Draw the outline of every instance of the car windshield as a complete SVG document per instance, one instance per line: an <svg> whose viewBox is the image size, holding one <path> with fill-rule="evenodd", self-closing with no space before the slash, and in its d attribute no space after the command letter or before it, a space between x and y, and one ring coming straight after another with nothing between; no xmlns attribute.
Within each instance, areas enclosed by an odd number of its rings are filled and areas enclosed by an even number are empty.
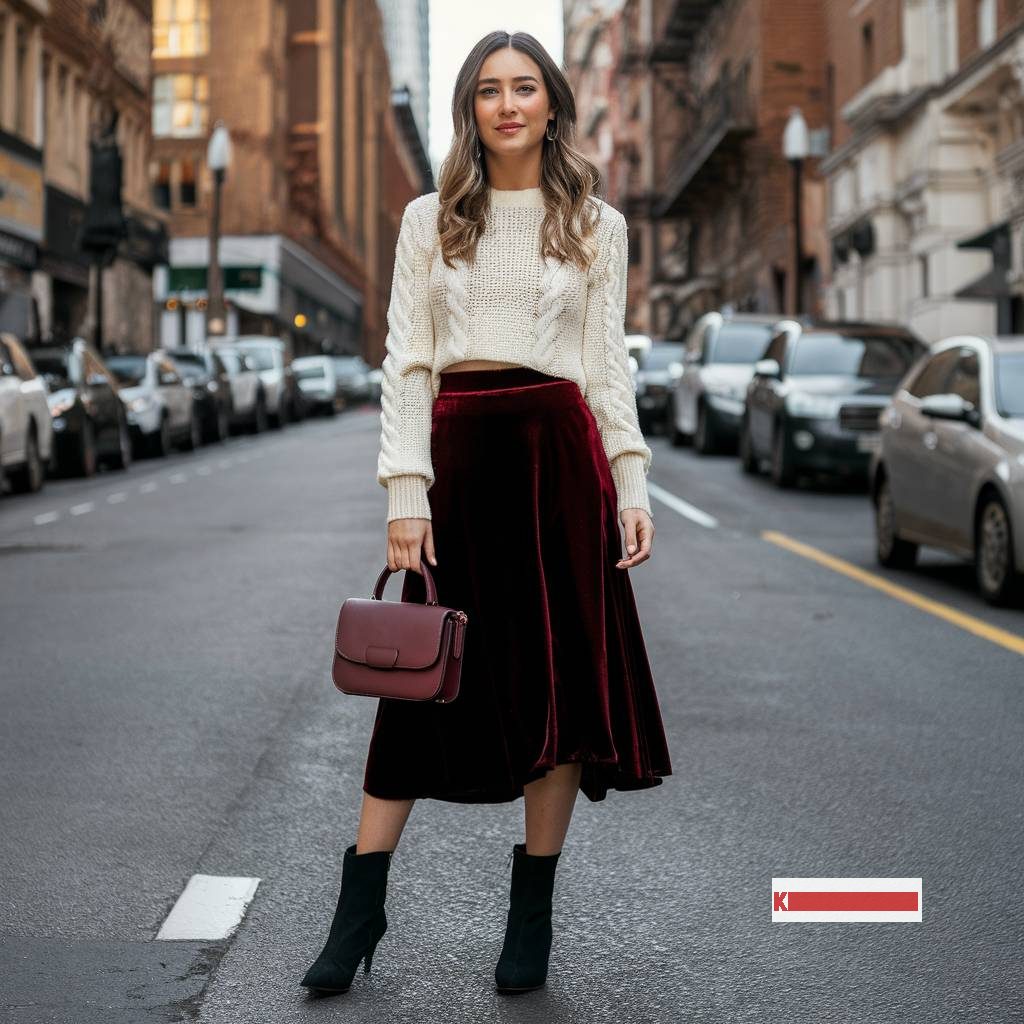
<svg viewBox="0 0 1024 1024"><path fill-rule="evenodd" d="M772 325L762 324L727 323L721 326L714 338L707 363L744 364L752 364L761 358L772 336Z"/></svg>
<svg viewBox="0 0 1024 1024"><path fill-rule="evenodd" d="M73 383L69 369L69 358L65 355L54 353L43 353L37 350L33 352L33 361L39 374L43 377L50 391L72 387Z"/></svg>
<svg viewBox="0 0 1024 1024"><path fill-rule="evenodd" d="M247 348L243 349L253 362L257 370L267 370L274 369L275 365L272 351L269 347Z"/></svg>
<svg viewBox="0 0 1024 1024"><path fill-rule="evenodd" d="M144 356L119 355L105 358L107 365L114 374L120 384L131 386L141 384L145 376L146 368L146 360Z"/></svg>
<svg viewBox="0 0 1024 1024"><path fill-rule="evenodd" d="M995 360L995 369L996 404L1001 416L1010 417L1024 417L1024 353L1015 352L1011 353L998 353Z"/></svg>
<svg viewBox="0 0 1024 1024"><path fill-rule="evenodd" d="M640 362L642 370L659 370L666 369L673 363L681 362L683 350L683 346L678 343L654 343L651 348L643 357Z"/></svg>
<svg viewBox="0 0 1024 1024"><path fill-rule="evenodd" d="M293 365L294 373L297 379L323 378L325 375L325 370L323 364L307 364Z"/></svg>
<svg viewBox="0 0 1024 1024"><path fill-rule="evenodd" d="M828 332L807 332L798 337L788 371L790 375L804 376L815 375L835 375L863 378L900 378L908 370L920 351L910 338L890 335L847 335Z"/></svg>
<svg viewBox="0 0 1024 1024"><path fill-rule="evenodd" d="M192 354L184 355L175 354L171 357L181 373L187 373L192 374L204 372L206 368L205 363L201 356Z"/></svg>
<svg viewBox="0 0 1024 1024"><path fill-rule="evenodd" d="M239 354L234 350L223 347L219 347L216 351L218 357L229 373L236 374L240 372L242 368Z"/></svg>

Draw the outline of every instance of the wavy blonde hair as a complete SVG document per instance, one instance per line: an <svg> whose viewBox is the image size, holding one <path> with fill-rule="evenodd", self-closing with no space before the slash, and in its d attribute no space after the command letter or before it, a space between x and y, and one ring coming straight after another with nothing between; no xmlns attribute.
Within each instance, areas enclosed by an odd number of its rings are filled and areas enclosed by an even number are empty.
<svg viewBox="0 0 1024 1024"><path fill-rule="evenodd" d="M555 140L544 139L540 184L547 209L541 227L541 256L551 255L564 262L572 262L587 272L598 250L593 237L600 214L599 206L591 198L600 185L600 171L575 145L577 115L575 99L567 79L539 41L529 33L494 31L483 37L471 50L459 71L453 93L452 110L454 133L452 145L440 168L438 230L442 259L451 268L455 258L474 261L478 240L485 227L489 188L474 110L476 84L485 59L501 47L511 47L529 56L539 66L555 117Z"/></svg>

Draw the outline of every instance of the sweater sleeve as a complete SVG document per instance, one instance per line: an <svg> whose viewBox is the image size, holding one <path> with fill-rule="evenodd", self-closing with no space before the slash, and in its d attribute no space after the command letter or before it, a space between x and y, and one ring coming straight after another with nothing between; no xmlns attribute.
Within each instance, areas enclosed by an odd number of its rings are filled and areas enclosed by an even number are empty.
<svg viewBox="0 0 1024 1024"><path fill-rule="evenodd" d="M400 518L432 518L427 492L434 481L430 447L433 396L431 378L434 350L434 332L428 292L429 248L423 244L415 209L409 203L403 213L397 244L389 308L387 312L388 333L385 342L386 354L382 364L381 405L381 436L377 472L377 482L388 489L387 523Z"/></svg>
<svg viewBox="0 0 1024 1024"><path fill-rule="evenodd" d="M627 508L640 508L652 512L645 482L653 455L639 426L635 392L630 374L625 336L625 316L628 266L626 220L618 211L614 211L607 243L609 252L599 255L593 278L588 285L583 335L583 362L587 381L584 397L596 420L617 490L619 512Z"/></svg>

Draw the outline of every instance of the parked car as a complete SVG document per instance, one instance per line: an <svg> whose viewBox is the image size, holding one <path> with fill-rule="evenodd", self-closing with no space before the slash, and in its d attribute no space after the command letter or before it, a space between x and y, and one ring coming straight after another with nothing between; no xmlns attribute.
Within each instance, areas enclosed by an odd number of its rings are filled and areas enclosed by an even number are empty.
<svg viewBox="0 0 1024 1024"><path fill-rule="evenodd" d="M192 388L194 400L200 419L204 441L220 441L226 439L232 432L243 428L255 433L265 430L267 421L262 385L257 371L249 366L246 357L226 343L219 343L197 351L186 349L170 349L166 350L180 372L185 383Z"/></svg>
<svg viewBox="0 0 1024 1024"><path fill-rule="evenodd" d="M346 406L371 400L373 396L370 375L371 368L362 356L333 356L339 392Z"/></svg>
<svg viewBox="0 0 1024 1024"><path fill-rule="evenodd" d="M908 369L927 349L923 341L906 328L867 323L820 323L812 325L786 320L780 322L747 387L740 433L740 458L744 472L758 473L762 459L770 459L772 480L780 487L792 486L801 472L821 472L833 475L867 477L871 455L879 443L879 416Z"/></svg>
<svg viewBox="0 0 1024 1024"><path fill-rule="evenodd" d="M35 492L41 488L45 480L47 466L54 459L53 433L45 380L41 377L24 347L14 335L0 332L0 492L6 479L14 492Z"/></svg>
<svg viewBox="0 0 1024 1024"><path fill-rule="evenodd" d="M299 388L303 393L312 409L333 416L345 406L345 399L340 390L340 382L336 372L336 359L325 355L300 357L292 360L292 369Z"/></svg>
<svg viewBox="0 0 1024 1024"><path fill-rule="evenodd" d="M639 425L645 433L656 427L663 430L668 422L669 397L682 371L683 342L660 340L655 342L640 358L634 378Z"/></svg>
<svg viewBox="0 0 1024 1024"><path fill-rule="evenodd" d="M246 335L231 340L232 347L250 356L263 384L267 411L270 424L280 430L295 412L301 412L301 403L297 403L293 392L298 390L290 367L285 343L280 339L263 336Z"/></svg>
<svg viewBox="0 0 1024 1024"><path fill-rule="evenodd" d="M173 362L162 348L146 354L121 354L108 356L105 360L120 384L120 394L126 405L134 451L155 456L166 455L176 444L188 451L197 448L202 442L200 422L191 389L184 382Z"/></svg>
<svg viewBox="0 0 1024 1024"><path fill-rule="evenodd" d="M880 419L881 443L871 462L871 495L875 510L877 559L883 566L912 567L921 544L938 547L974 562L978 587L984 598L992 604L1010 604L1022 594L1024 571L1024 338L962 336L938 342L906 375Z"/></svg>
<svg viewBox="0 0 1024 1024"><path fill-rule="evenodd" d="M684 344L683 367L668 400L669 436L672 444L678 446L691 442L698 453L707 454L736 447L747 387L753 374L754 363L764 354L776 324L783 318L777 314L725 314L719 311L711 311L698 318L687 334Z"/></svg>
<svg viewBox="0 0 1024 1024"><path fill-rule="evenodd" d="M88 477L94 475L101 464L126 470L132 462L132 446L127 413L115 375L102 359L84 339L78 337L63 345L49 345L32 349L32 360L46 382L55 446L54 465L59 474Z"/></svg>
<svg viewBox="0 0 1024 1024"><path fill-rule="evenodd" d="M372 403L381 401L382 390L383 370L379 367L374 367L367 372L369 399Z"/></svg>

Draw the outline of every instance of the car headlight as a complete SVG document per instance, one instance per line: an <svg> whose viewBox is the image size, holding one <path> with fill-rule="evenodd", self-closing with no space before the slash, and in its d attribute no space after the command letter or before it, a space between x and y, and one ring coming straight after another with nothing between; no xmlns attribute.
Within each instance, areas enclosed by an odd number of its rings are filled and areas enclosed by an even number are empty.
<svg viewBox="0 0 1024 1024"><path fill-rule="evenodd" d="M205 386L206 390L212 393L217 391L218 385L216 380L207 381Z"/></svg>
<svg viewBox="0 0 1024 1024"><path fill-rule="evenodd" d="M820 418L834 418L837 414L841 400L833 396L825 396L794 392L787 396L786 403L787 408L791 415Z"/></svg>

